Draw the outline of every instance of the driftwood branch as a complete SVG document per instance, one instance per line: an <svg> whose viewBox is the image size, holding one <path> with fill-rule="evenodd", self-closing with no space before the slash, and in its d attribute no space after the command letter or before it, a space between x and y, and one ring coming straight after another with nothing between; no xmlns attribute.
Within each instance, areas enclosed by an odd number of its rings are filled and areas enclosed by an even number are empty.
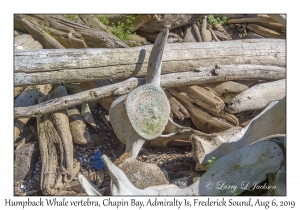
<svg viewBox="0 0 300 210"><path fill-rule="evenodd" d="M258 34L264 37L271 38L284 39L287 37L283 34L281 34L277 32L263 27L255 24L248 24L247 27L249 29L257 34Z"/></svg>
<svg viewBox="0 0 300 210"><path fill-rule="evenodd" d="M242 92L233 98L230 102L228 107L228 111L232 113L236 113L251 110L257 110L261 109L265 107L269 104L274 101L280 100L286 96L286 80L285 79L256 85Z"/></svg>
<svg viewBox="0 0 300 210"><path fill-rule="evenodd" d="M277 22L275 21L271 18L265 17L253 17L251 18L246 18L234 19L230 19L225 22L228 24L244 23L250 23L265 22L269 23L270 22Z"/></svg>
<svg viewBox="0 0 300 210"><path fill-rule="evenodd" d="M146 77L149 56L153 45L139 47L115 49L84 49L44 50L15 52L14 86L21 86L35 84L57 83L68 82L81 82L100 79L125 79L131 77ZM284 40L272 39L265 39L261 40L241 40L213 43L214 42L182 43L169 44L165 47L162 65L162 74L181 72L192 71L199 67L218 65L239 64L269 65L282 66L286 65L286 52L285 48L286 44Z"/></svg>
<svg viewBox="0 0 300 210"><path fill-rule="evenodd" d="M285 68L281 67L271 66L249 65L223 65L225 66L211 67L198 68L197 71L169 74L161 76L161 87L172 87L186 85L200 84L219 81L220 81L251 79L274 80L284 79L286 75ZM46 102L38 105L26 107L18 107L14 109L14 117L23 117L27 116L29 117L42 115L46 113L81 104L85 102L89 102L101 99L107 97L123 95L128 93L140 84L144 84L138 78L132 78L125 81L118 83L85 91Z"/></svg>
<svg viewBox="0 0 300 210"><path fill-rule="evenodd" d="M123 82L98 88L93 89L72 95L70 95L54 99L38 104L34 106L27 107L23 107L17 110L16 117L23 116L33 116L35 117L43 115L47 113L59 110L87 102L98 100L105 97L122 95L127 93L137 87L138 83L138 79L130 79Z"/></svg>
<svg viewBox="0 0 300 210"><path fill-rule="evenodd" d="M277 22L283 25L284 26L286 26L286 19L285 15L275 14L269 14L268 16Z"/></svg>

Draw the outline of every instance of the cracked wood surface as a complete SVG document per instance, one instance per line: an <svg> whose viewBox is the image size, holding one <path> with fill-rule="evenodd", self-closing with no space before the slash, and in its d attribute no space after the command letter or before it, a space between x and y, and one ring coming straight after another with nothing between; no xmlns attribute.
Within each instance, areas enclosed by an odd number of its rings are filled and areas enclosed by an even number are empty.
<svg viewBox="0 0 300 210"><path fill-rule="evenodd" d="M14 85L19 86L39 84L70 82L81 82L102 79L125 79L131 77L145 77L147 73L147 67L152 45L148 45L140 47L111 49L59 49L15 52L14 57ZM162 64L162 75L170 73L193 71L197 68L216 65L239 64L267 65L280 66L286 66L286 57L285 40L271 39L264 39L262 40L239 40L223 42L217 42L177 43L167 45L164 50L164 54Z"/></svg>
<svg viewBox="0 0 300 210"><path fill-rule="evenodd" d="M274 80L282 79L286 77L286 71L284 67L252 65L223 65L225 66L212 67L214 66L208 67L198 68L197 71L169 74L161 76L161 87L172 87L186 85L202 84L205 83L220 81L251 79ZM59 99L51 100L42 104L26 107L18 107L14 108L14 117L34 117L65 108L81 104L85 102L89 102L99 100L99 99L114 96L119 96L128 93L139 85L143 84L145 81L135 78L131 78L122 82L106 86L93 89L76 94L63 97Z"/></svg>

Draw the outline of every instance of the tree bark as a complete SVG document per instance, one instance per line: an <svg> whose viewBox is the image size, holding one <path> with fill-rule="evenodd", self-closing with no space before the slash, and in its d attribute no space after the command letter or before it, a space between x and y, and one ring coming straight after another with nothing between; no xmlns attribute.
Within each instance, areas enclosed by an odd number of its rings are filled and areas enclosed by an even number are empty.
<svg viewBox="0 0 300 210"><path fill-rule="evenodd" d="M116 49L80 49L50 50L44 50L20 52L15 52L15 61L14 86L21 86L33 84L39 84L69 82L80 82L101 79L124 79L135 76L142 77L146 76L148 62L150 53L152 46L145 46L141 47ZM210 42L166 44L162 65L162 74L172 73L177 72L192 71L199 67L216 65L237 64L249 64L286 66L285 45L285 41L276 39L264 39L262 40L240 40L214 43Z"/></svg>
<svg viewBox="0 0 300 210"><path fill-rule="evenodd" d="M286 74L285 68L281 67L248 65L224 65L217 68L213 67L205 67L197 69L198 72L188 72L169 74L161 76L161 87L172 87L186 85L200 84L219 81L238 80L249 79L276 80L285 78ZM136 78L132 78L125 81L107 86L97 88L80 93L60 98L59 100L52 100L41 105L37 105L28 107L16 108L14 110L14 117L22 117L28 116L32 117L42 115L54 111L92 101L98 100L102 98L114 96L119 96L128 93L139 85L144 83L140 80Z"/></svg>
<svg viewBox="0 0 300 210"><path fill-rule="evenodd" d="M61 109L61 110L48 114L38 117L37 123L38 127L39 143L40 150L41 156L42 167L41 178L41 189L44 195L57 195L75 176L78 172L80 168L80 163L73 164L73 145L72 138L69 126L69 122L68 118L67 109ZM54 97L60 97L67 94L66 90L59 86L54 92ZM47 99L43 97L42 101Z"/></svg>

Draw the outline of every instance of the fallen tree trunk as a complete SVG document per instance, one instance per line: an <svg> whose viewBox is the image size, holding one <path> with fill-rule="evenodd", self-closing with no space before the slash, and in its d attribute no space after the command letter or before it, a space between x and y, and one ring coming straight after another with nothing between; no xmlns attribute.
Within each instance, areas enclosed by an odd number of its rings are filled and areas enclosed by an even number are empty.
<svg viewBox="0 0 300 210"><path fill-rule="evenodd" d="M145 77L146 75L149 57L152 45L139 47L115 49L75 49L53 50L41 50L35 51L15 52L14 86L21 86L35 84L58 83L67 82L81 82L100 79L100 80L111 79L125 79L129 77ZM206 43L202 42L196 43L176 43L166 45L162 63L162 74L191 71L195 70L196 68L215 65L242 64L265 65L286 66L286 44L284 40L272 39L264 39L262 40L240 40L214 43L210 42Z"/></svg>
<svg viewBox="0 0 300 210"><path fill-rule="evenodd" d="M41 190L44 195L57 195L68 183L72 181L80 169L80 164L73 162L73 145L72 138L69 126L68 114L66 109L63 109L37 118L38 131L39 139L39 144L41 155L42 168L41 175ZM59 97L67 94L65 89L60 86L54 92L54 97ZM40 101L47 100L46 97Z"/></svg>
<svg viewBox="0 0 300 210"><path fill-rule="evenodd" d="M277 32L263 27L255 24L249 24L248 23L247 28L250 30L256 33L257 34L267 38L275 38L280 39L284 39L287 37L283 34L281 34Z"/></svg>
<svg viewBox="0 0 300 210"><path fill-rule="evenodd" d="M249 79L276 80L285 78L286 74L285 68L281 67L267 66L243 65L229 65L225 66L220 66L216 69L213 67L204 67L196 70L200 72L187 72L170 74L161 76L161 87L172 87L186 85L200 84L219 81L238 80ZM38 116L61 109L81 104L85 102L89 102L101 99L107 97L123 95L128 93L142 83L138 78L132 78L125 81L118 83L93 89L72 95L63 97L56 100L51 100L47 102L33 106L25 107L18 107L14 109L14 117L23 117L27 116L31 117Z"/></svg>
<svg viewBox="0 0 300 210"><path fill-rule="evenodd" d="M155 15L151 15L151 19L146 22L138 28L138 30L145 31L150 33L154 33L159 32L167 28L170 30L174 28L177 28L188 24L192 24L194 22L199 20L203 16L199 14L153 14Z"/></svg>
<svg viewBox="0 0 300 210"><path fill-rule="evenodd" d="M284 26L286 26L286 19L285 15L277 14L268 14L268 16L277 22L283 25Z"/></svg>
<svg viewBox="0 0 300 210"><path fill-rule="evenodd" d="M38 98L49 93L51 89L51 85L39 85L37 86L30 86L25 89L14 101L14 107L23 107L30 106L38 103ZM24 126L25 126L29 119L28 117L20 117L22 118L15 119L14 122L14 140L16 140Z"/></svg>
<svg viewBox="0 0 300 210"><path fill-rule="evenodd" d="M231 100L227 110L231 113L236 113L251 110L257 110L261 109L265 107L269 104L274 101L280 100L286 96L286 80L285 79L256 85L244 91L237 95Z"/></svg>
<svg viewBox="0 0 300 210"><path fill-rule="evenodd" d="M32 26L32 30L47 28L48 34L53 40L51 41L57 41L50 35L53 31L56 33L52 34L58 37L56 38L69 38L73 37L78 38L83 40L88 47L108 47L106 48L113 47L129 47L125 43L115 36L105 31L94 28L91 28L83 23L83 24L76 23L65 19L58 15L42 15L37 14L33 15L14 15L14 21L17 29L23 32L28 33L28 27L23 23L28 23ZM56 34L57 32L66 32L68 36ZM36 39L35 35L37 35L37 33L32 34L32 36ZM80 22L82 20L79 18ZM57 46L53 48L58 48Z"/></svg>
<svg viewBox="0 0 300 210"><path fill-rule="evenodd" d="M275 21L271 18L265 17L253 17L251 18L246 18L234 19L230 19L226 21L226 24L230 24L245 23L255 23L260 22L258 23L264 22L268 22L266 23L273 22L277 22Z"/></svg>

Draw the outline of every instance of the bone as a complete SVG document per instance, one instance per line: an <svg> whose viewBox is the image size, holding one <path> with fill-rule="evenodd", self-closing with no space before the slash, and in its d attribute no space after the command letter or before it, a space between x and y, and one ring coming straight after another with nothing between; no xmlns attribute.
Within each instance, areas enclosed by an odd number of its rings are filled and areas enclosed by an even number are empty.
<svg viewBox="0 0 300 210"><path fill-rule="evenodd" d="M102 196L102 195L97 187L92 183L85 178L85 176L80 173L78 173L77 176L78 181L81 185L84 190L87 194L87 195L92 196Z"/></svg>
<svg viewBox="0 0 300 210"><path fill-rule="evenodd" d="M197 156L198 166L203 169L208 162L206 162L214 156L218 159L236 150L247 146L253 143L257 140L271 135L278 134L286 134L286 101L284 97L282 100L273 102L262 111L259 115L252 119L250 123L244 128L239 127L235 127L224 132L220 133L216 133L209 138L199 135L194 135L190 137L191 144L198 147L192 149L197 151Z"/></svg>
<svg viewBox="0 0 300 210"><path fill-rule="evenodd" d="M276 172L279 168L284 158L283 152L277 144L269 141L265 141L261 142L258 142L250 146L238 150L216 161L206 173L197 181L191 185L185 188L180 188L172 184L168 184L148 187L142 190L135 187L128 179L123 171L113 164L107 156L103 155L102 159L107 167L112 179L112 195L156 195L154 196L163 195L233 195L233 189L229 188L230 189L221 190L214 186L210 188L206 185L211 183L216 184L221 180L225 180L228 185L233 186L237 183L242 184L245 180L249 181L248 187L250 188L254 186L256 181L258 183L266 179L267 174ZM247 189L238 189L238 193L241 193Z"/></svg>
<svg viewBox="0 0 300 210"><path fill-rule="evenodd" d="M161 67L162 65L162 58L165 44L166 44L169 33L169 30L166 28L165 30L158 34L150 54L148 63L147 74L147 78L146 83L148 84L150 83L157 86L160 86Z"/></svg>
<svg viewBox="0 0 300 210"><path fill-rule="evenodd" d="M168 117L170 113L170 106L166 95L160 86L160 78L162 62L162 57L165 45L169 33L168 29L164 29L157 37L152 49L149 59L147 73L146 85L143 85L132 91L128 95L124 95L118 98L113 102L109 111L110 118L113 129L122 143L126 144L126 148L125 153L130 153L132 157L136 158L140 150L146 140L151 140L155 138L163 132L164 128L168 121ZM157 104L154 104L150 101L153 101ZM149 125L152 129L148 129ZM148 111L150 107L152 110ZM140 97L142 93L143 97Z"/></svg>

